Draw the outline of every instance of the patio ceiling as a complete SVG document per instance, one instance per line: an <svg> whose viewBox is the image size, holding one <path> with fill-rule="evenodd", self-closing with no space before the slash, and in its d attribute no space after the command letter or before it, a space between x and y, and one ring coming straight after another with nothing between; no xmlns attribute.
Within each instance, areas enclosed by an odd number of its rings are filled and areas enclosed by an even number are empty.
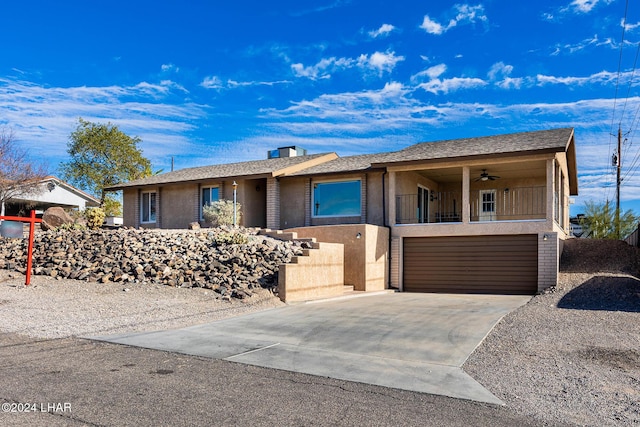
<svg viewBox="0 0 640 427"><path fill-rule="evenodd" d="M474 166L470 168L470 177L472 181L480 176L483 169L486 169L487 173L491 175L500 176L500 178L505 180L509 179L539 177L544 177L546 173L546 161L541 160L522 162L493 164L489 163L478 166ZM434 181L441 183L446 183L461 182L462 178L462 167L453 167L449 168L430 169L415 171L418 173Z"/></svg>

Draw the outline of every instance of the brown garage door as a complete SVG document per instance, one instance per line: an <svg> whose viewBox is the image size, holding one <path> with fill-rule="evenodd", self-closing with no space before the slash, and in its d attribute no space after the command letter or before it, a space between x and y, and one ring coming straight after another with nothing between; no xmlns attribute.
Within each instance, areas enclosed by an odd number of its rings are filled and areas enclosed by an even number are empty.
<svg viewBox="0 0 640 427"><path fill-rule="evenodd" d="M534 294L537 290L537 235L510 235L508 236L474 236L452 237L404 238L403 289L409 292L468 293L514 294Z"/></svg>

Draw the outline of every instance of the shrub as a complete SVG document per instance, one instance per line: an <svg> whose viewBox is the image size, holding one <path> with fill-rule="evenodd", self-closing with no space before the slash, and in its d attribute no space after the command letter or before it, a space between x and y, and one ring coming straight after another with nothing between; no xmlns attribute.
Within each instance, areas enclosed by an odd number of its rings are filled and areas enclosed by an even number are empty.
<svg viewBox="0 0 640 427"><path fill-rule="evenodd" d="M222 232L215 235L213 239L214 243L218 246L236 244L247 244L249 240L247 236L240 233L236 233Z"/></svg>
<svg viewBox="0 0 640 427"><path fill-rule="evenodd" d="M56 230L70 231L79 230L86 230L86 228L83 224L79 223L72 223L70 224L63 224L58 227L56 227Z"/></svg>
<svg viewBox="0 0 640 427"><path fill-rule="evenodd" d="M207 222L216 227L222 226L233 225L233 202L229 200L217 200L203 207L203 217ZM241 213L241 207L239 203L236 203L236 219L238 224L240 223Z"/></svg>
<svg viewBox="0 0 640 427"><path fill-rule="evenodd" d="M85 216L87 223L87 227L94 230L100 228L103 224L106 216L104 212L101 208L89 208L85 210Z"/></svg>

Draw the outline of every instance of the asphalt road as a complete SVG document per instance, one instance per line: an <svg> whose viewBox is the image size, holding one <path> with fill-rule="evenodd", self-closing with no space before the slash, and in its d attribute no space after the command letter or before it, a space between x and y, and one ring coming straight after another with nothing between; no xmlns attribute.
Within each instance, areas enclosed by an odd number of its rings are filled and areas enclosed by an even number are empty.
<svg viewBox="0 0 640 427"><path fill-rule="evenodd" d="M533 426L541 424L516 413L505 407L321 377L212 359L74 338L51 340L39 340L11 334L0 334L0 399L3 411L0 415L0 426L159 426L206 426L232 425L255 426L365 425L394 426ZM27 412L5 412L19 409Z"/></svg>

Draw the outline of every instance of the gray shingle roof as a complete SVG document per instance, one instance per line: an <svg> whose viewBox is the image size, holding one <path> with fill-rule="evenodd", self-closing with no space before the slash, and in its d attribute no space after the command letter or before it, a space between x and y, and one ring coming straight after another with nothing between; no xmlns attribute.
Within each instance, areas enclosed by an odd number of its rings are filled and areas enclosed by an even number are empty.
<svg viewBox="0 0 640 427"><path fill-rule="evenodd" d="M188 168L136 180L114 186L107 188L110 190L115 190L132 187L167 184L172 183L209 180L225 178L269 176L273 176L278 171L292 166L299 165L326 155L331 153L323 153L319 154L281 158L276 158L252 161Z"/></svg>
<svg viewBox="0 0 640 427"><path fill-rule="evenodd" d="M385 161L390 153L381 153L379 154L356 155L352 156L340 157L330 161L308 168L307 168L295 173L289 174L286 176L300 176L317 175L333 173L352 172L356 172L366 170L371 168L372 163L376 163Z"/></svg>
<svg viewBox="0 0 640 427"><path fill-rule="evenodd" d="M287 170L286 176L304 176L364 171L373 168L380 168L397 163L461 158L475 156L557 151L565 151L573 135L573 128L561 128L557 129L507 134L492 136L419 143L395 152L340 157L317 164L312 161L319 158L333 153L329 153L224 164L184 169L129 182L108 188L110 191L131 187L232 178L277 176L285 169L298 166L299 170ZM305 162L311 162L311 166L304 168Z"/></svg>
<svg viewBox="0 0 640 427"><path fill-rule="evenodd" d="M553 150L560 151L565 150L574 132L573 128L562 128L560 129L526 132L492 136L420 143L387 155L385 160L378 162L380 166L391 163L466 157L473 156L506 154Z"/></svg>

